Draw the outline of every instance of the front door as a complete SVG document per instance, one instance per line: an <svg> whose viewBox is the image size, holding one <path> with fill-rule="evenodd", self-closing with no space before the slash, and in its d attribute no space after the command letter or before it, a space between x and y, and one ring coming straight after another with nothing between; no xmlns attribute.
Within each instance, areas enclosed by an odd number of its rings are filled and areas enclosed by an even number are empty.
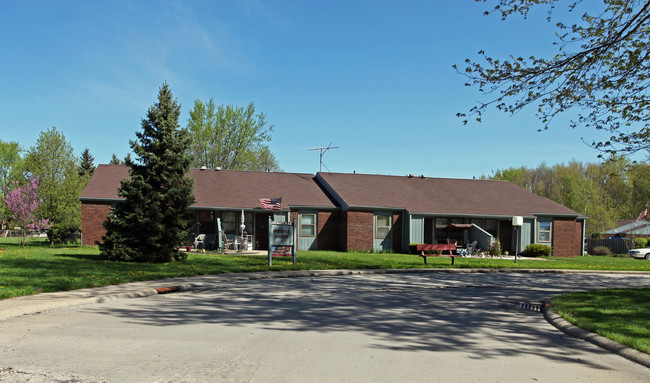
<svg viewBox="0 0 650 383"><path fill-rule="evenodd" d="M512 222L509 220L500 220L499 223L499 240L501 245L502 253L508 251L510 255L515 253L513 251L514 247L513 243L512 226Z"/></svg>

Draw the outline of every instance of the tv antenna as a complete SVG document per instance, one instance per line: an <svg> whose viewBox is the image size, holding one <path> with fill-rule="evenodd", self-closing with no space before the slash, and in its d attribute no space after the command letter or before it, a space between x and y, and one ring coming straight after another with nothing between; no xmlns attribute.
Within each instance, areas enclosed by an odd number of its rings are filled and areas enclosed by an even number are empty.
<svg viewBox="0 0 650 383"><path fill-rule="evenodd" d="M319 172L322 171L322 167L325 166L325 168L329 171L330 171L328 167L323 164L323 160L322 159L325 152L330 152L331 155L331 149L338 149L338 147L332 147L332 142L330 142L330 143L327 147L313 148L308 150L313 151L319 151L320 159L320 165Z"/></svg>

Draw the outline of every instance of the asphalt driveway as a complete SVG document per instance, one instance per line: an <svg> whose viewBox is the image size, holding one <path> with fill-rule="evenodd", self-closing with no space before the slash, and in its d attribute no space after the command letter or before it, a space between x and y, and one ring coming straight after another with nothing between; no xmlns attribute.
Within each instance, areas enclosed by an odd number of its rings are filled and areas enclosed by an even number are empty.
<svg viewBox="0 0 650 383"><path fill-rule="evenodd" d="M600 288L650 286L650 275L594 274L454 273L417 273L294 278L216 283L208 290L121 300L19 317L0 322L0 381L133 382L197 382L214 381L237 382L395 382L646 382L650 380L650 370L588 343L569 337L547 323L540 312L518 308L520 302L536 303L562 292Z"/></svg>

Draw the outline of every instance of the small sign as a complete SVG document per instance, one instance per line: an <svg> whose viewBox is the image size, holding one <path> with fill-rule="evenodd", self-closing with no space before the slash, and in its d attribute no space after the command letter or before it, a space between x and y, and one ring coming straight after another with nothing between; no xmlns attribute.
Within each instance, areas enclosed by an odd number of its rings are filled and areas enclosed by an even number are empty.
<svg viewBox="0 0 650 383"><path fill-rule="evenodd" d="M272 246L271 249L271 255L274 256L293 256L292 247L293 246Z"/></svg>
<svg viewBox="0 0 650 383"><path fill-rule="evenodd" d="M295 219L291 222L272 222L269 216L269 247L268 256L269 266L272 266L272 257L293 256L293 263L296 264L296 226Z"/></svg>
<svg viewBox="0 0 650 383"><path fill-rule="evenodd" d="M273 223L271 226L272 230L271 237L273 245L293 246L293 225L284 223L280 224Z"/></svg>

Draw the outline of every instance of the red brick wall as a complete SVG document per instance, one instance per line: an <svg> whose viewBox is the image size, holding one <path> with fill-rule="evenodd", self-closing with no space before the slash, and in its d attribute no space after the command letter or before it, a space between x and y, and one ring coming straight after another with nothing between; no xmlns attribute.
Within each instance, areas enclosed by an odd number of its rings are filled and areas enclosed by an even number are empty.
<svg viewBox="0 0 650 383"><path fill-rule="evenodd" d="M347 211L347 223L346 250L373 251L373 221L374 213L372 212L358 211Z"/></svg>
<svg viewBox="0 0 650 383"><path fill-rule="evenodd" d="M582 239L582 229L583 221L580 221L568 219L554 219L553 236L553 256L567 257L578 256L582 255L582 250L583 246Z"/></svg>
<svg viewBox="0 0 650 383"><path fill-rule="evenodd" d="M340 213L340 222L338 230L340 234L339 247L340 251L354 250L365 251L373 251L373 224L374 212L360 211L344 211ZM393 250L401 253L403 244L402 238L403 234L403 212L393 212Z"/></svg>
<svg viewBox="0 0 650 383"><path fill-rule="evenodd" d="M332 212L318 212L318 219L317 217L318 227L317 248L320 250L332 250L334 251L343 250L339 240L340 239L339 232L340 212L336 211Z"/></svg>
<svg viewBox="0 0 650 383"><path fill-rule="evenodd" d="M105 230L102 225L111 209L110 203L103 204L99 203L81 203L82 225L82 245L94 245L102 240L102 236L105 235Z"/></svg>
<svg viewBox="0 0 650 383"><path fill-rule="evenodd" d="M341 211L339 218L339 225L338 242L340 247L338 251L347 251L348 245L347 239L348 217L348 211Z"/></svg>
<svg viewBox="0 0 650 383"><path fill-rule="evenodd" d="M297 225L301 224L299 222L299 215L298 211L291 211L290 214L289 218L289 222L294 222L295 219L295 224ZM299 231L299 228L298 229Z"/></svg>

